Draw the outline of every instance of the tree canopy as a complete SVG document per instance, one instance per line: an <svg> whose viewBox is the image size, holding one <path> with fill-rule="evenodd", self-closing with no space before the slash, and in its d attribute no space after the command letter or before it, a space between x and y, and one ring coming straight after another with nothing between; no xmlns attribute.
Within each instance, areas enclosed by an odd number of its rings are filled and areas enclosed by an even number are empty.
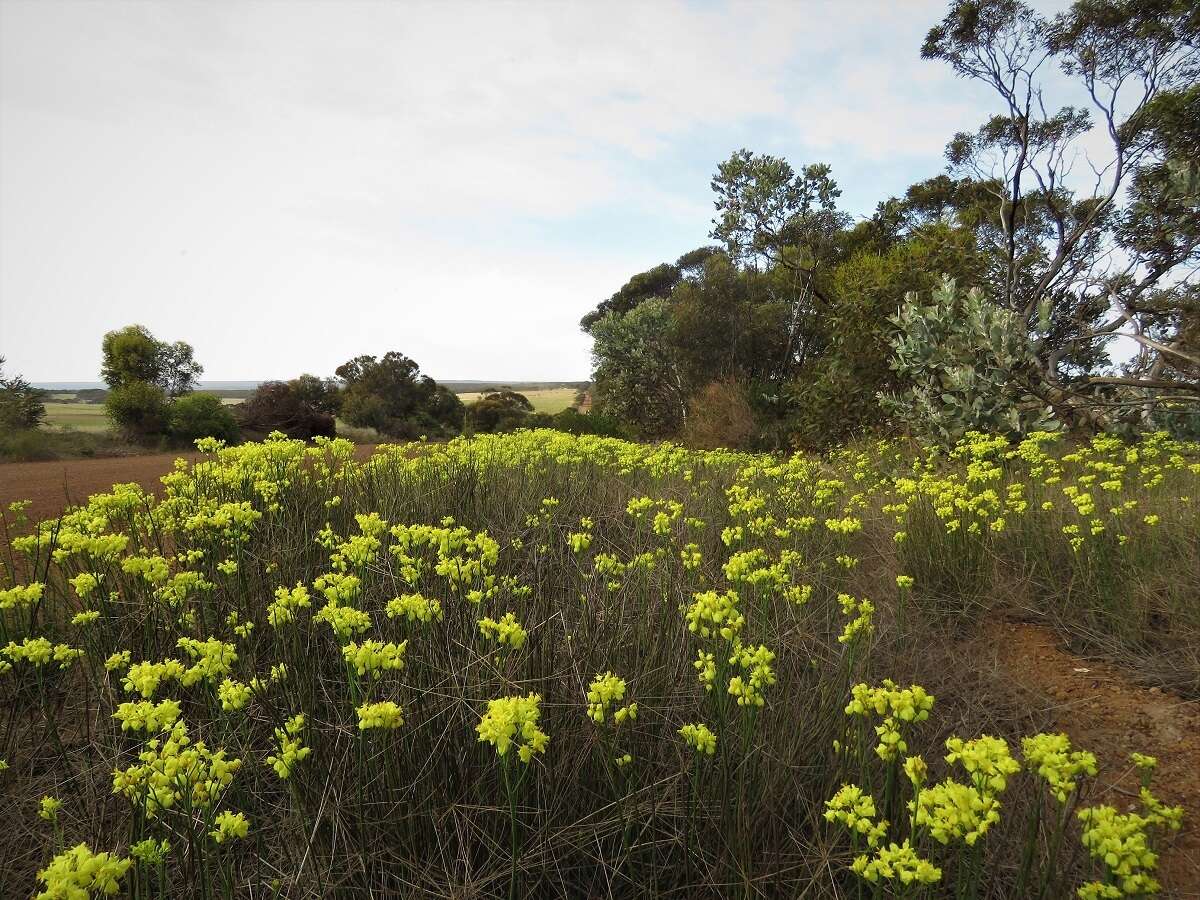
<svg viewBox="0 0 1200 900"><path fill-rule="evenodd" d="M969 307L978 323L1007 332L985 342L1006 358L1023 360L1005 370L1011 383L998 388L995 365L979 384L994 386L983 407L1025 405L1059 426L1080 429L1170 425L1200 402L1200 289L1194 284L1200 253L1200 6L1181 0L1079 0L1059 16L1045 17L1019 0L953 0L920 49L923 56L987 87L998 103L993 116L954 135L946 147L946 169L879 203L872 217L855 223L838 205L841 192L830 166L817 161L795 166L783 158L740 149L718 165L711 184L715 208L710 235L716 243L639 273L585 316L581 324L593 339L595 408L648 437L683 433L697 398L745 396L754 410L761 445L824 446L879 427L910 427L914 419L895 404L950 403L928 389L939 348L915 346L915 334L967 348L984 339L945 317ZM1088 103L1053 103L1064 78ZM1028 421L1026 412L995 408L997 421ZM1114 363L1118 338L1137 348ZM1098 142L1106 145L1107 158L1094 157Z"/></svg>

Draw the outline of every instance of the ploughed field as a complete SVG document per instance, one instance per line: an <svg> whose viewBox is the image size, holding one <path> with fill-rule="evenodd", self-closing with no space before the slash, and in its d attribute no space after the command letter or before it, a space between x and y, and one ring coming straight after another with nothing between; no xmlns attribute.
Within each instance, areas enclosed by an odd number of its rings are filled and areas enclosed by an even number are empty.
<svg viewBox="0 0 1200 900"><path fill-rule="evenodd" d="M975 434L948 453L880 441L819 458L698 451L543 431L382 448L367 457L344 440L309 446L285 440L222 449L211 442L156 484L148 469L111 474L116 483L60 517L52 506L6 508L0 596L0 800L9 826L0 840L6 894L54 897L113 889L135 896L714 896L1094 897L1187 894L1195 885L1193 811L1196 748L1166 745L1190 720L1172 717L1199 694L1200 447L1152 434L1133 444L1106 437L1079 446L1039 433L1018 444ZM1094 712L1139 753L1116 755L1108 735L1063 712L1077 690L1114 708ZM1139 732L1119 713L1152 688L1163 720ZM1002 650L1002 640L1040 666L1041 684Z"/></svg>

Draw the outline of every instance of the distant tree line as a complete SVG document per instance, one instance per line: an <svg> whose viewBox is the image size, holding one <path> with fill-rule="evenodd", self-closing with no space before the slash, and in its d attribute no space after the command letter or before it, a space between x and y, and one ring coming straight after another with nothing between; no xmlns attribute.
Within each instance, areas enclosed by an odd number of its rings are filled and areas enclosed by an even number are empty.
<svg viewBox="0 0 1200 900"><path fill-rule="evenodd" d="M841 192L828 165L812 164L797 170L784 159L740 150L719 166L712 180L716 211L708 244L637 275L583 318L581 326L593 339L594 408L644 437L682 436L700 444L825 447L862 433L890 427L946 441L973 427L1015 433L1046 426L1083 430L1155 427L1200 430L1200 290L1195 283L1200 241L1200 6L1179 0L1082 0L1052 19L1015 0L956 0L925 40L922 55L990 88L998 100L998 112L975 130L956 135L946 148L947 170L878 205L872 217L855 223L838 205ZM1055 67L1090 97L1090 108L1052 105L1045 76ZM1116 366L1109 355L1119 332L1137 347L1131 358ZM1109 151L1103 162L1082 152L1095 124Z"/></svg>
<svg viewBox="0 0 1200 900"><path fill-rule="evenodd" d="M163 343L141 324L106 333L102 342L102 375L108 387L103 399L110 421L125 438L139 443L189 446L200 437L215 437L228 442L262 438L275 431L297 439L336 436L338 420L353 428L370 429L384 439L446 438L462 433L495 432L524 427L554 427L581 433L621 433L617 425L603 416L588 416L572 409L554 416L536 414L526 396L507 389L488 391L472 404L465 406L455 393L421 372L418 363L395 350L378 357L363 354L342 364L329 379L305 373L291 380L262 382L241 404L226 404L215 394L194 390L203 371L187 342Z"/></svg>

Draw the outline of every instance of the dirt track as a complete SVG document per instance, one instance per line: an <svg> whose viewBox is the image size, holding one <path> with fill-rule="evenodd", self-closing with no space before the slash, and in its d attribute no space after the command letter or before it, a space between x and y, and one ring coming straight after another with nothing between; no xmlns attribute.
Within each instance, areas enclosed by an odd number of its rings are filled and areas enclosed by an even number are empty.
<svg viewBox="0 0 1200 900"><path fill-rule="evenodd" d="M994 623L988 631L994 662L1024 686L1045 696L1058 728L1069 734L1075 746L1095 752L1101 770L1088 803L1107 803L1124 811L1136 805L1140 774L1129 761L1129 753L1137 751L1155 756L1160 761L1152 785L1154 793L1169 804L1182 804L1185 809L1184 829L1164 840L1159 876L1175 897L1200 897L1200 749L1200 705L1167 692L1138 685L1132 676L1115 665L1076 657L1063 648L1050 629L1023 623Z"/></svg>

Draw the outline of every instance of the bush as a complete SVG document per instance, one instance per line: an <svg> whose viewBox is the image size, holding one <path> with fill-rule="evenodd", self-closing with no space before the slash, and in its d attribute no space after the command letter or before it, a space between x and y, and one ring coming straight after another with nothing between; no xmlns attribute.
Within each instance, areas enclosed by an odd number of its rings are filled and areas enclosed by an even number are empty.
<svg viewBox="0 0 1200 900"><path fill-rule="evenodd" d="M683 440L689 446L701 449L729 448L734 449L750 447L757 432L757 423L744 385L731 379L709 383L691 402L689 415L683 430Z"/></svg>
<svg viewBox="0 0 1200 900"><path fill-rule="evenodd" d="M168 433L171 422L171 410L164 390L156 385L143 381L132 381L110 390L105 402L106 413L114 426L131 440L143 442L164 436Z"/></svg>
<svg viewBox="0 0 1200 900"><path fill-rule="evenodd" d="M232 443L238 439L239 429L232 411L216 395L201 392L186 395L175 400L171 407L170 432L173 440L184 445L192 445L195 440L206 437L213 437Z"/></svg>
<svg viewBox="0 0 1200 900"><path fill-rule="evenodd" d="M420 436L439 437L457 434L463 428L465 407L454 393L420 372L417 363L400 353L391 350L380 359L367 355L358 356L337 368L336 372L345 384L342 394L341 416L348 424L362 428L372 428L385 436L401 438L414 438Z"/></svg>
<svg viewBox="0 0 1200 900"><path fill-rule="evenodd" d="M48 432L37 429L24 428L7 431L0 431L0 458L15 461L36 461L56 458Z"/></svg>
<svg viewBox="0 0 1200 900"><path fill-rule="evenodd" d="M46 413L43 401L45 392L32 386L19 375L8 378L3 375L4 357L0 356L0 429L33 429L40 425Z"/></svg>
<svg viewBox="0 0 1200 900"><path fill-rule="evenodd" d="M616 418L595 412L584 413L574 408L568 408L547 418L551 419L547 426L560 431L576 435L592 435L623 438L630 437L626 430Z"/></svg>
<svg viewBox="0 0 1200 900"><path fill-rule="evenodd" d="M479 433L495 433L513 430L524 426L533 410L531 402L522 394L509 390L486 392L476 401L467 406L465 421L471 431Z"/></svg>
<svg viewBox="0 0 1200 900"><path fill-rule="evenodd" d="M898 314L890 319L898 330L893 342L892 369L910 386L899 393L880 397L883 407L917 436L949 446L971 431L992 432L1014 437L1058 427L1051 408L1030 387L1041 379L1024 320L1011 311L989 302L977 288L960 295L952 278L946 278L932 293L932 304L921 304L919 293L908 293Z"/></svg>
<svg viewBox="0 0 1200 900"><path fill-rule="evenodd" d="M236 407L234 411L242 428L265 435L273 431L279 431L294 439L310 440L316 436L336 437L336 427L329 393L319 387L325 384L314 378L316 385L302 377L288 382L273 381L261 384L250 397Z"/></svg>

